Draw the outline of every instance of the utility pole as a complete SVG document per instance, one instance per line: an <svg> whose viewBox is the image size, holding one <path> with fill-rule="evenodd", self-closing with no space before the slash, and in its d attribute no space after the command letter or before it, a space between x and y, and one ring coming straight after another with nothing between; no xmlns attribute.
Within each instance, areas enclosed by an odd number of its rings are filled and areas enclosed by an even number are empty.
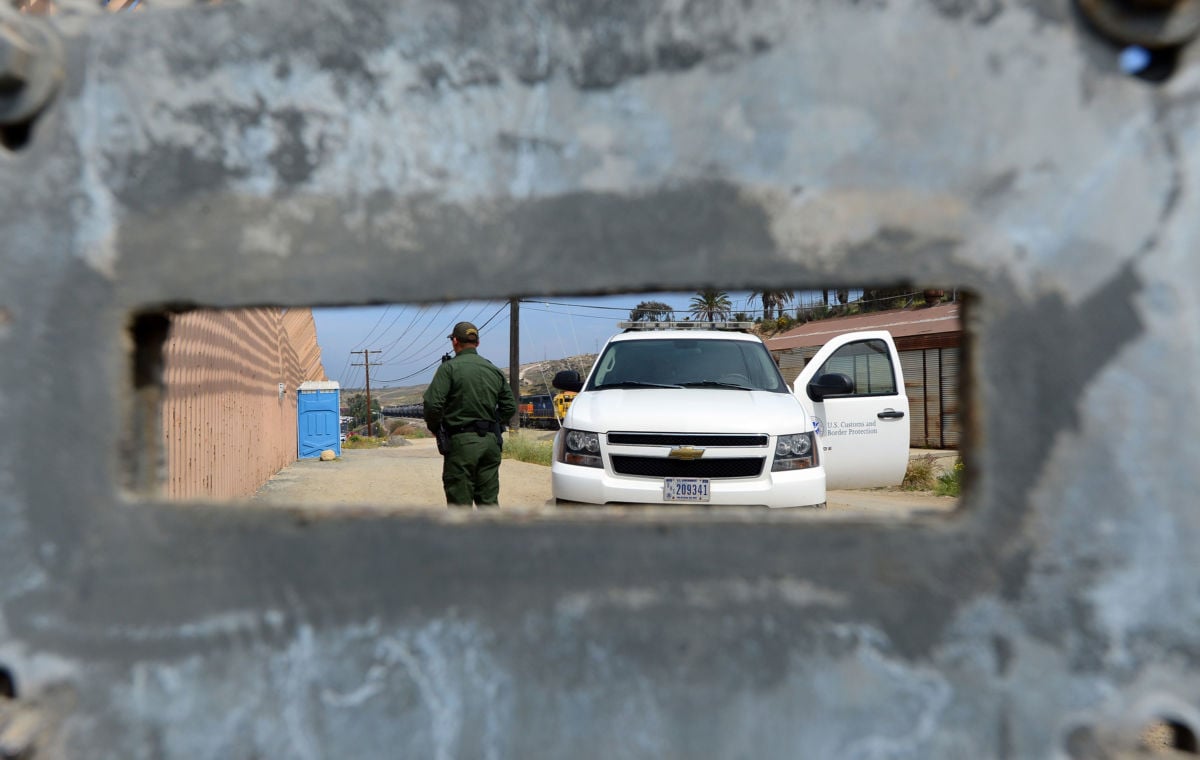
<svg viewBox="0 0 1200 760"><path fill-rule="evenodd" d="M371 366L382 366L370 362L369 354L373 353L377 354L383 352L380 350L364 350L358 351L351 351L350 354L363 354L364 358L364 363L360 364L352 364L352 366L363 366L365 370L366 402L367 424L368 437L373 437L373 414L371 406L370 385L370 370Z"/></svg>
<svg viewBox="0 0 1200 760"><path fill-rule="evenodd" d="M515 430L519 425L520 388L519 337L519 298L511 298L510 303L510 357L509 361L510 375L510 385L514 399L517 405L517 411L509 422L509 426Z"/></svg>

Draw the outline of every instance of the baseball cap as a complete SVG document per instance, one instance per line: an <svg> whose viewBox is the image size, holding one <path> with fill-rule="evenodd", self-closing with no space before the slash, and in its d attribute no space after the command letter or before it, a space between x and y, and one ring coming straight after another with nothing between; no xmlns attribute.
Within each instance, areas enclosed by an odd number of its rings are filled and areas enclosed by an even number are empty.
<svg viewBox="0 0 1200 760"><path fill-rule="evenodd" d="M455 326L448 338L455 338L462 342L477 342L479 338L478 330L475 325L469 322L458 322Z"/></svg>

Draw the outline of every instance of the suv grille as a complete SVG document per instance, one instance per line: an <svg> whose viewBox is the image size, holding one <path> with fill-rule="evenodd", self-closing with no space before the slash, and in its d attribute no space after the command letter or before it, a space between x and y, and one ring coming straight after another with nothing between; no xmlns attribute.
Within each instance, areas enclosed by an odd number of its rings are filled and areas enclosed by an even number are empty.
<svg viewBox="0 0 1200 760"><path fill-rule="evenodd" d="M728 478L755 477L761 474L766 457L748 458L681 460L652 457L613 455L611 458L614 471L619 474L646 477L692 477L716 479Z"/></svg>
<svg viewBox="0 0 1200 760"><path fill-rule="evenodd" d="M684 445L714 447L766 447L769 442L769 436L761 434L726 435L720 434L666 433L609 432L607 436L608 444L672 446Z"/></svg>

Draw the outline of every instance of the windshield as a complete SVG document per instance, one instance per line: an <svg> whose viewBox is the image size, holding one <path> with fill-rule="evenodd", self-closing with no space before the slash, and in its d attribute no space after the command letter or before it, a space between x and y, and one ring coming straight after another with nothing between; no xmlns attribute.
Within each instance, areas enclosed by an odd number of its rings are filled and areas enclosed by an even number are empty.
<svg viewBox="0 0 1200 760"><path fill-rule="evenodd" d="M690 387L727 388L733 390L754 390L787 393L788 389L766 347L756 341L684 338L611 341L597 361L586 390L599 390L617 388L673 388Z"/></svg>

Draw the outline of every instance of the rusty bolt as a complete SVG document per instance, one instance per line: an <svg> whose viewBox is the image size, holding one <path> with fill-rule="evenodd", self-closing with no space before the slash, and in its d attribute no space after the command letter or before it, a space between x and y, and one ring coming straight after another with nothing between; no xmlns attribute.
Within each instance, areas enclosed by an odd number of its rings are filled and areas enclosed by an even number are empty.
<svg viewBox="0 0 1200 760"><path fill-rule="evenodd" d="M30 43L19 31L9 24L1 24L0 29L0 94L11 94L24 87L28 82L32 72L34 52Z"/></svg>

